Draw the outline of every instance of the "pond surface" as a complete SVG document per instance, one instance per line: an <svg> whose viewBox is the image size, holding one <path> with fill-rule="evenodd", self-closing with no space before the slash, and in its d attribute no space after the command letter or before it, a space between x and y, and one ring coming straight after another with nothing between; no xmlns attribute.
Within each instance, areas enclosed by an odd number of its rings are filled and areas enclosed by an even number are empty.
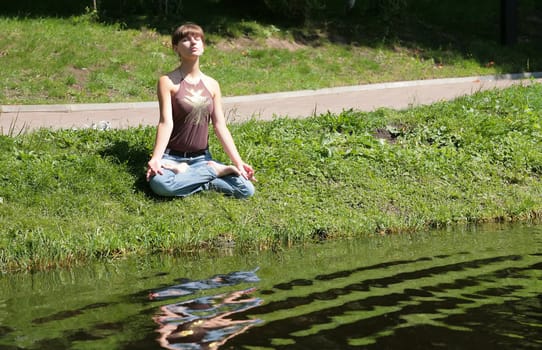
<svg viewBox="0 0 542 350"><path fill-rule="evenodd" d="M0 276L0 349L224 349L542 349L542 226L517 225L386 236L318 244L277 252L257 252L241 255L189 258L156 257L97 264L86 268L41 273Z"/></svg>

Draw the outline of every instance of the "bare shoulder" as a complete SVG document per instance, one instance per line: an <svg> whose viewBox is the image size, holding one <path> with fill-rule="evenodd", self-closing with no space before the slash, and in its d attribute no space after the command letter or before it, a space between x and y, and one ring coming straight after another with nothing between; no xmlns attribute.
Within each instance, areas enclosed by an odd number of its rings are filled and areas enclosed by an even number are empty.
<svg viewBox="0 0 542 350"><path fill-rule="evenodd" d="M182 77L178 69L176 69L164 75L162 75L159 79L159 84L165 84L168 86L178 85L182 79Z"/></svg>
<svg viewBox="0 0 542 350"><path fill-rule="evenodd" d="M211 77L207 75L203 74L202 76L202 80L205 85L213 95L214 96L218 94L219 96L220 94L220 87L218 81Z"/></svg>

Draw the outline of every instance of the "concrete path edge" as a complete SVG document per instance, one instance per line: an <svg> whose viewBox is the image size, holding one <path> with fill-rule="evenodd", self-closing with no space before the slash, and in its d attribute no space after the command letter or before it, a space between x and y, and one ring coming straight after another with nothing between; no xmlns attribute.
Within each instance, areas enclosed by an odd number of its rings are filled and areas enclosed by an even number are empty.
<svg viewBox="0 0 542 350"><path fill-rule="evenodd" d="M507 87L519 84L542 83L542 72L509 74L392 82L330 88L227 97L223 97L223 109L229 123L244 122L251 119L268 120L278 117L301 118L328 113L339 113L345 110L372 111L381 108L400 109L446 101L484 90ZM133 102L127 103L25 105L0 105L0 135L15 135L39 128L51 128L55 129L70 128L121 128L156 125L159 118L158 102Z"/></svg>
<svg viewBox="0 0 542 350"><path fill-rule="evenodd" d="M425 80L404 81L358 85L310 90L304 90L284 92L258 94L254 95L223 97L223 103L232 103L286 98L291 97L300 97L325 94L334 94L347 92L364 91L371 91L392 88L463 83L477 81L519 80L532 78L537 79L542 78L542 72L531 72L529 73L520 73L452 78L431 79ZM85 104L62 104L40 105L0 105L0 113L35 112L63 112L86 111L114 110L125 109L151 108L158 107L157 102L130 102L128 103L107 103Z"/></svg>

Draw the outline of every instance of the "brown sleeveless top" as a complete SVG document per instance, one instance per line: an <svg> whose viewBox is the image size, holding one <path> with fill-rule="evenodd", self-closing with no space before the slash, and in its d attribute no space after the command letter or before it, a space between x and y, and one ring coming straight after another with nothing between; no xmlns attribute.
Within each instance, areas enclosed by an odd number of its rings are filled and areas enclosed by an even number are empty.
<svg viewBox="0 0 542 350"><path fill-rule="evenodd" d="M214 108L212 95L203 83L202 79L196 84L191 84L183 79L180 83L180 88L172 97L173 130L167 147L175 151L186 152L194 152L204 150L208 148L209 124Z"/></svg>

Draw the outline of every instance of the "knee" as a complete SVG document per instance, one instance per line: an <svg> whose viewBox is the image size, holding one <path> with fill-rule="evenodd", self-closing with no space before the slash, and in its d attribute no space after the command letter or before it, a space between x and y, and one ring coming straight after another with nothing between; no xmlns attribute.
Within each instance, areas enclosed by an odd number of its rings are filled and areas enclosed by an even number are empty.
<svg viewBox="0 0 542 350"><path fill-rule="evenodd" d="M252 197L255 193L255 188L251 181L246 181L243 185L238 187L236 191L234 193L234 197L240 199L246 199Z"/></svg>
<svg viewBox="0 0 542 350"><path fill-rule="evenodd" d="M150 179L149 184L150 187L152 191L156 194L160 196L173 196L172 189L171 184L172 186L172 182L166 176L162 175L156 175Z"/></svg>

